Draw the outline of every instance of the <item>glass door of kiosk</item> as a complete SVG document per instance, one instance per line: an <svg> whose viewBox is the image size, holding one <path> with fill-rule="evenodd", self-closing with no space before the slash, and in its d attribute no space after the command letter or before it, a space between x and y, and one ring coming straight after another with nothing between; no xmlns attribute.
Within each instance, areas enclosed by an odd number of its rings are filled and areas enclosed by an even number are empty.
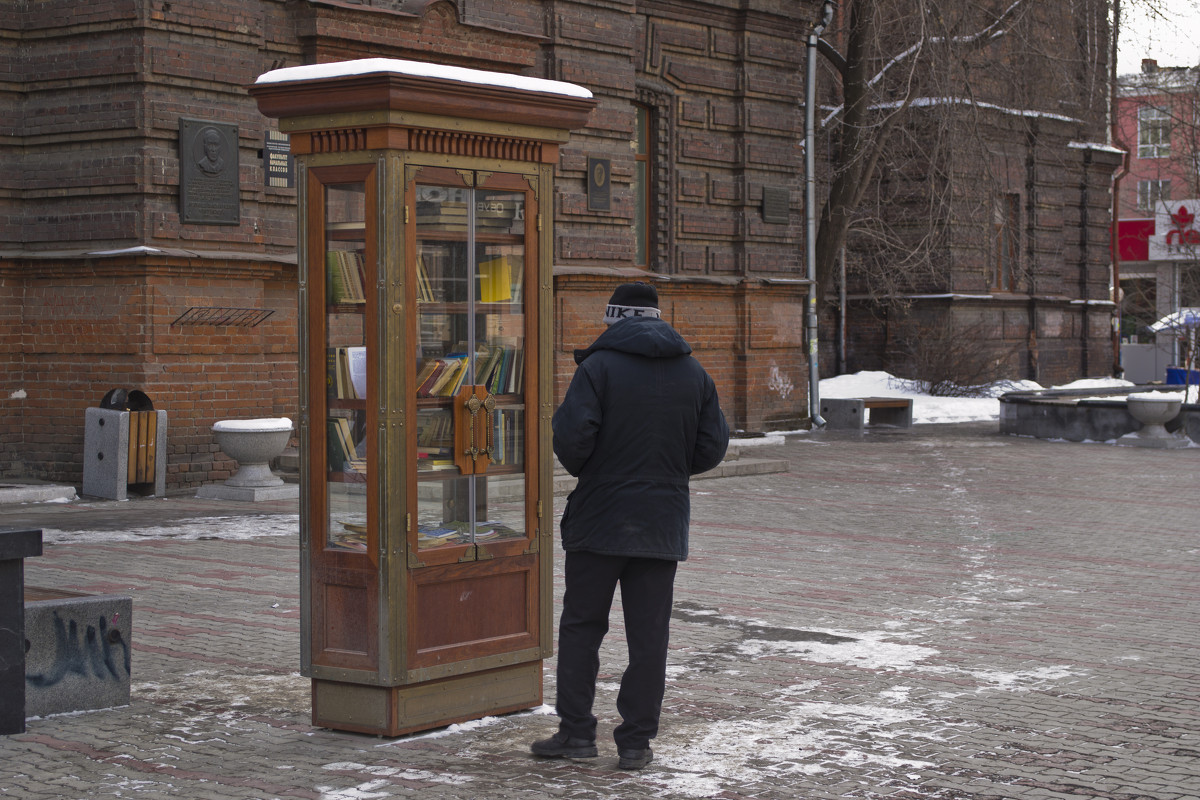
<svg viewBox="0 0 1200 800"><path fill-rule="evenodd" d="M536 553L536 482L527 480L526 465L536 461L535 429L527 417L528 377L537 370L536 353L528 349L538 293L526 260L536 257L536 201L529 181L523 176L421 167L408 185L416 306L411 394L417 411L413 459L418 471L411 506L417 512L409 550L414 579L411 664L422 667L538 645ZM471 599L460 599L466 587L449 566L488 561L472 573L488 572L486 581L472 580Z"/></svg>

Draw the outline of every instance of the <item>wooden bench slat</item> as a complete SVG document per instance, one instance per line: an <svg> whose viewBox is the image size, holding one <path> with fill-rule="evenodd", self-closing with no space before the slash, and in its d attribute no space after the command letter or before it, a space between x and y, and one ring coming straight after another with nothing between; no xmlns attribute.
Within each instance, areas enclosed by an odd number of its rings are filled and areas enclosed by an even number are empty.
<svg viewBox="0 0 1200 800"><path fill-rule="evenodd" d="M863 398L864 408L886 408L890 407L903 408L909 406L910 400L906 398L891 398L873 397L871 398Z"/></svg>
<svg viewBox="0 0 1200 800"><path fill-rule="evenodd" d="M60 589L54 589L25 585L23 588L24 602L28 603L32 602L48 600L64 599L74 597L84 597L89 596L85 593Z"/></svg>

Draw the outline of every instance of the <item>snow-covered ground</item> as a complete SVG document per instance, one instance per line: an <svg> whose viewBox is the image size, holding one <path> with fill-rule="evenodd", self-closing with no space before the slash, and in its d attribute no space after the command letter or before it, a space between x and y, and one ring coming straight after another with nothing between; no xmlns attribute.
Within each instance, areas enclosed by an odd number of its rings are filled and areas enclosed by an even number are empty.
<svg viewBox="0 0 1200 800"><path fill-rule="evenodd" d="M995 420L999 418L999 396L1007 392L1047 388L1064 389L1084 389L1133 386L1129 381L1112 378L1096 378L1079 380L1060 386L1044 387L1032 381L1006 381L995 384L987 390L987 397L936 397L923 393L915 382L895 377L886 372L876 371L866 371L827 379L820 381L820 397L827 398L871 397L907 397L913 399L913 424L930 423L950 423Z"/></svg>

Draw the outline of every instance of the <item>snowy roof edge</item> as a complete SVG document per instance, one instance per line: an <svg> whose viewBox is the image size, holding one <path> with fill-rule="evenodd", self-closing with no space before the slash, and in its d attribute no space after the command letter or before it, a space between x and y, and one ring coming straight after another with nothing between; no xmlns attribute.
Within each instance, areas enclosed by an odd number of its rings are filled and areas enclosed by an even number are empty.
<svg viewBox="0 0 1200 800"><path fill-rule="evenodd" d="M1072 141L1066 146L1073 149L1087 149L1123 154L1127 151L1119 147L1104 143Z"/></svg>
<svg viewBox="0 0 1200 800"><path fill-rule="evenodd" d="M589 99L593 97L592 92L576 84L504 73L399 59L373 58L289 67L266 72L257 78L256 85L356 76L377 73L391 73L416 77L441 79L473 84L515 89Z"/></svg>

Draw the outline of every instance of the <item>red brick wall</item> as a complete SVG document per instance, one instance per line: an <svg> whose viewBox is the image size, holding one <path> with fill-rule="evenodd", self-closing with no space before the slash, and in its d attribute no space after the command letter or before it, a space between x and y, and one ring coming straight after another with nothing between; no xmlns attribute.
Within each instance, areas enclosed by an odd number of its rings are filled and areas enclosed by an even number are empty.
<svg viewBox="0 0 1200 800"><path fill-rule="evenodd" d="M794 285L746 284L674 279L668 282L653 281L659 293L662 314L693 348L693 355L714 379L730 429L751 431L797 429L805 423L807 415L807 362L803 355L803 324L800 315L804 293ZM603 330L603 311L615 286L631 279L629 275L601 274L557 274L555 281L555 401L560 401L575 371L574 350L588 347Z"/></svg>
<svg viewBox="0 0 1200 800"><path fill-rule="evenodd" d="M4 428L0 433L0 461L8 475L33 474L47 479L77 482L82 472L84 409L98 404L109 388L138 389L147 394L157 410L168 412L167 480L170 491L192 490L204 483L227 478L234 463L220 454L211 431L212 423L222 419L287 416L295 420L297 368L295 268L284 265L187 262L127 257L63 263L51 260L2 264L30 276L20 281L7 272L0 287L21 287L23 302L8 306L20 309L19 318L7 323L4 364L20 366L4 384L9 389L0 400ZM171 324L192 306L250 308L273 312L258 326Z"/></svg>

